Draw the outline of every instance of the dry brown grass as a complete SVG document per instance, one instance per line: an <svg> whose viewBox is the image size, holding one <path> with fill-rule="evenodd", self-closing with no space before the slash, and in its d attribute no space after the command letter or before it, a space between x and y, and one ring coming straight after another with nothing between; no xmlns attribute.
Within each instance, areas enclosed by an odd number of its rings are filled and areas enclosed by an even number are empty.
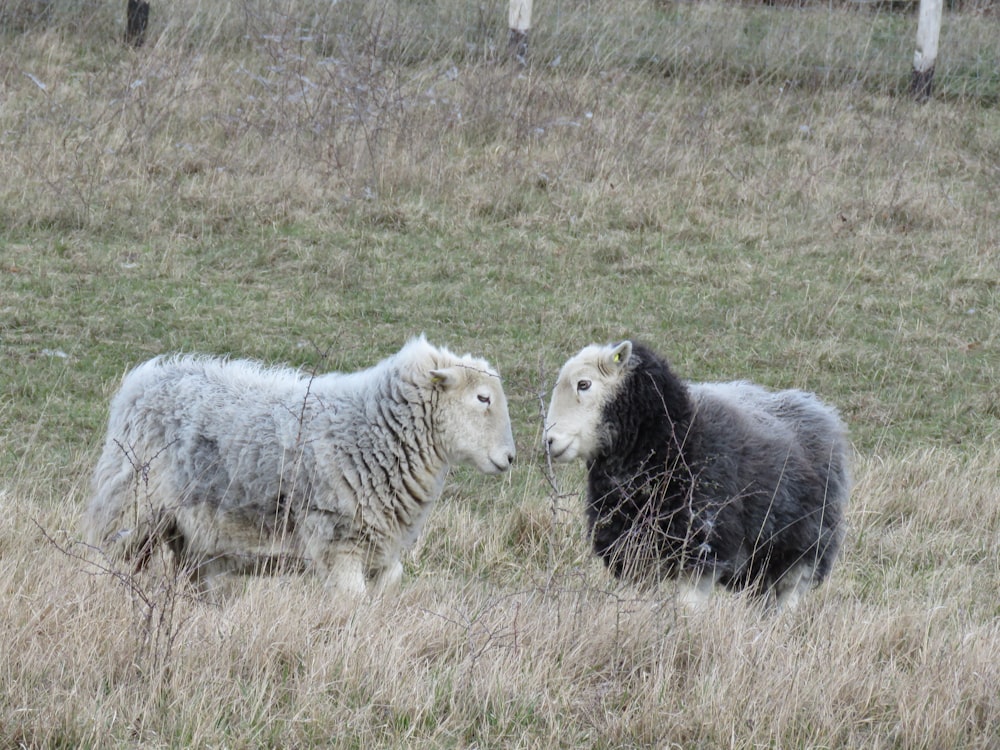
<svg viewBox="0 0 1000 750"><path fill-rule="evenodd" d="M667 587L653 594L613 585L584 550L578 522L556 522L540 502L505 500L479 524L458 503L445 502L433 516L430 538L417 555L400 596L382 600L340 601L310 578L256 579L214 603L193 599L182 585L169 619L153 621L156 643L143 645L143 632L128 590L44 538L40 529L11 511L17 491L4 494L1 640L5 643L3 743L33 746L246 746L250 745L413 746L902 747L995 747L1000 723L1000 609L995 594L1000 584L1000 515L996 508L997 454L961 458L939 448L899 459L862 462L850 517L851 537L833 578L791 614L764 617L738 596L719 595L697 612L678 611ZM80 497L72 496L36 522L57 541L71 546ZM549 549L533 557L510 539L511 532ZM140 583L156 596L165 580L151 574ZM463 560L475 560L479 576L462 576Z"/></svg>
<svg viewBox="0 0 1000 750"><path fill-rule="evenodd" d="M892 79L909 74L905 17L812 11L798 13L695 5L679 18L641 3L629 9L635 25L615 25L610 9L540 20L539 64L529 71L500 65L487 40L503 30L467 22L450 27L458 39L442 40L414 9L383 3L349 3L340 12L320 11L304 0L278 5L242 1L208 7L182 2L158 10L157 32L140 54L94 42L83 50L69 27L11 37L3 74L6 99L3 127L4 218L10 226L49 224L69 229L98 227L132 236L199 237L264 225L290 225L328 211L331 221L374 197L397 206L373 217L379 223L421 221L428 203L445 202L458 220L475 221L482 213L529 222L598 222L615 208L623 224L660 227L687 213L703 233L739 209L748 236L765 237L792 212L830 201L841 207L845 228L941 223L939 217L961 210L962 166L922 191L912 172L928 168L928 155L951 145L923 137L962 135L968 124L942 127L940 120L965 116L948 107L927 107L912 118L892 99L855 100L868 81L881 94L893 91ZM951 20L953 64L988 65L992 24L959 17ZM843 169L861 173L884 166L894 169L878 192L866 192L827 177ZM853 66L855 78L834 77L822 104L802 99L823 86L806 75L812 68L842 64ZM757 97L729 85L748 76L725 65L747 58L750 41L768 48L749 79ZM889 38L896 70L889 74L865 56L877 47ZM642 60L652 49L687 62L682 75ZM545 58L583 34L578 53L555 66ZM858 49L841 49L828 33L854 35ZM837 49L844 60L811 61L810 54L833 55ZM868 160L871 152L895 151L886 162ZM557 194L571 190L572 210ZM983 158L996 158L985 142Z"/></svg>

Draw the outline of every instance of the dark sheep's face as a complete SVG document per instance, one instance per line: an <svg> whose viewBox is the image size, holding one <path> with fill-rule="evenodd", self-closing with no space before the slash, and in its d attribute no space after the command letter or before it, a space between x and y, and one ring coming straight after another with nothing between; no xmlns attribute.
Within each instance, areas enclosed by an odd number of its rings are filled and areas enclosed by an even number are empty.
<svg viewBox="0 0 1000 750"><path fill-rule="evenodd" d="M545 445L553 461L568 462L578 458L587 461L597 458L602 448L602 414L604 407L617 392L624 378L632 347L630 340L613 345L589 345L565 363L560 372L553 392L545 424Z"/></svg>

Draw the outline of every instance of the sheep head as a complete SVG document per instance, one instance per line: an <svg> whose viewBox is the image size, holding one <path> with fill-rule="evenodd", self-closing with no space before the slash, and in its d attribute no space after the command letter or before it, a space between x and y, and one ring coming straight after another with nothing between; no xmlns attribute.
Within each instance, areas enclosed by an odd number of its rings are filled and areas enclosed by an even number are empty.
<svg viewBox="0 0 1000 750"><path fill-rule="evenodd" d="M456 363L430 370L430 381L433 388L439 392L434 411L441 447L449 464L463 464L470 465L487 474L497 474L506 471L513 463L516 453L506 398L499 375L483 361L463 358Z"/></svg>
<svg viewBox="0 0 1000 750"><path fill-rule="evenodd" d="M597 458L602 448L602 415L605 405L614 397L627 373L632 352L632 341L626 340L614 345L590 345L568 360L561 369L554 388L545 424L545 444L552 459L559 462L569 462L577 458L587 461Z"/></svg>

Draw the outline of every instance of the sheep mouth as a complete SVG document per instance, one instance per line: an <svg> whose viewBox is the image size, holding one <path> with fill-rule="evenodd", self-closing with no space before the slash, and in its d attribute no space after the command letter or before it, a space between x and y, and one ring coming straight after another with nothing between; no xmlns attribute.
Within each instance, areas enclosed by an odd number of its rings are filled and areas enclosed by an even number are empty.
<svg viewBox="0 0 1000 750"><path fill-rule="evenodd" d="M553 461L568 460L563 458L570 450L572 443L569 443L560 447L548 446L548 455Z"/></svg>
<svg viewBox="0 0 1000 750"><path fill-rule="evenodd" d="M491 458L490 460L496 471L490 473L503 473L510 469L511 463L509 462L505 464L499 463Z"/></svg>

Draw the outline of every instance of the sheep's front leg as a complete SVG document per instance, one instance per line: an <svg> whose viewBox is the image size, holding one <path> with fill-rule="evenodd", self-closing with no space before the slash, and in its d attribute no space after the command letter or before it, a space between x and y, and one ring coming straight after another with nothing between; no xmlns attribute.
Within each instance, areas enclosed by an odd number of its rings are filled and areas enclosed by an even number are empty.
<svg viewBox="0 0 1000 750"><path fill-rule="evenodd" d="M324 577L326 587L354 595L364 595L367 590L364 559L351 552L334 552L322 556L321 573Z"/></svg>
<svg viewBox="0 0 1000 750"><path fill-rule="evenodd" d="M374 589L376 593L381 594L394 591L399 587L403 573L403 567L401 562L398 558L381 570L374 581Z"/></svg>
<svg viewBox="0 0 1000 750"><path fill-rule="evenodd" d="M307 559L328 588L356 595L364 594L367 590L366 576L367 566L366 556L356 540L350 533L349 520L342 513L317 509L303 517L298 533Z"/></svg>
<svg viewBox="0 0 1000 750"><path fill-rule="evenodd" d="M710 571L701 570L685 572L681 575L678 585L677 599L682 606L690 610L696 610L708 602L712 595L715 584L715 575Z"/></svg>

